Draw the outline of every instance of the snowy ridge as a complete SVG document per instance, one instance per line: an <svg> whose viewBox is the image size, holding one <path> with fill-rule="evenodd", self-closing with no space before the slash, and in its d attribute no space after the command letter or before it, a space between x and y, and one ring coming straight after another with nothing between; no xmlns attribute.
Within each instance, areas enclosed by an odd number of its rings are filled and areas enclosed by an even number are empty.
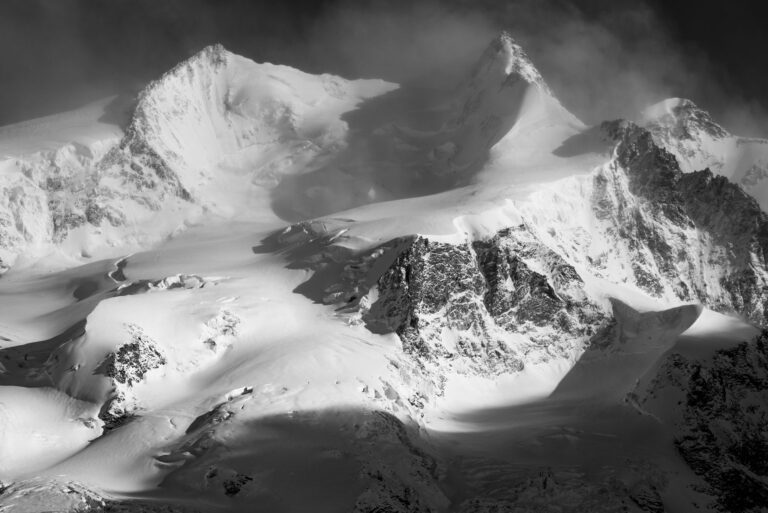
<svg viewBox="0 0 768 513"><path fill-rule="evenodd" d="M312 76L287 67L255 63L231 53L217 45L208 47L151 84L142 92L123 146L129 149L135 158L143 156L163 179L170 180L173 175L201 201L207 203L208 189L216 188L228 173L242 174L246 169L254 169L246 177L253 183L276 183L284 173L307 172L306 166L317 156L337 150L343 146L346 124L337 117L363 99L390 90L392 86L377 80L350 82L328 75ZM249 187L247 179L241 186Z"/></svg>
<svg viewBox="0 0 768 513"><path fill-rule="evenodd" d="M546 133L554 128L578 129L583 127L580 121L567 111L553 95L541 76L520 46L516 44L508 33L503 33L492 42L476 64L468 79L461 85L455 103L456 112L446 125L445 130L451 133L452 154L449 164L452 168L461 169L478 164L486 157L486 152L497 146L497 154L510 144L505 139L513 141L521 134L531 132L540 139L546 137ZM536 141L527 143L535 146Z"/></svg>
<svg viewBox="0 0 768 513"><path fill-rule="evenodd" d="M672 100L651 109L643 125L618 120L588 129L559 103L522 50L506 32L493 41L465 82L433 103L379 80L352 81L251 61L213 45L175 67L143 90L122 139L107 143L53 186L39 184L60 169L42 162L36 183L15 167L0 177L9 186L8 221L0 225L8 255L36 259L30 245L93 262L46 274L13 267L0 281L0 509L31 508L40 502L88 511L103 509L250 511L255 503L266 511L445 512L480 513L541 510L661 512L724 511L733 506L728 479L737 478L739 490L764 491L762 463L741 453L768 453L757 422L765 412L766 341L739 345L768 323L768 216L742 186L722 176L736 154L726 152L720 171L696 168L731 137L688 101ZM38 215L37 239L23 239L24 225ZM734 376L738 398L716 387ZM720 429L729 409L738 411L731 429Z"/></svg>
<svg viewBox="0 0 768 513"><path fill-rule="evenodd" d="M551 94L550 89L521 46L517 44L511 34L504 31L490 44L476 64L470 75L470 81L478 83L493 79L500 73L511 81L521 78L529 83L543 88L547 93Z"/></svg>
<svg viewBox="0 0 768 513"><path fill-rule="evenodd" d="M119 129L106 130L108 137L96 138L83 128L71 136L78 142L53 143L42 137L26 153L0 162L0 188L7 199L0 212L0 268L7 269L21 252L33 261L52 252L50 259L71 259L108 251L116 245L130 250L150 244L197 222L203 216L227 218L237 215L274 223L278 220L269 207L269 192L285 174L304 173L344 148L347 126L339 117L363 99L389 91L395 86L380 80L347 81L330 75L312 76L288 67L256 63L230 53L218 45L206 48L142 90L124 137ZM94 106L85 114L77 112L43 120L39 132L53 139L68 137L71 127L104 111ZM15 141L34 128L24 125L3 128L7 144L0 140L0 147L16 147ZM154 224L153 231L137 227L142 223Z"/></svg>
<svg viewBox="0 0 768 513"><path fill-rule="evenodd" d="M768 140L744 138L732 135L715 122L710 115L698 107L690 99L670 98L650 107L645 111L640 123L650 130L658 143L674 154L684 172L690 172L709 168L713 173L724 176L740 185L758 200L764 211L768 209Z"/></svg>

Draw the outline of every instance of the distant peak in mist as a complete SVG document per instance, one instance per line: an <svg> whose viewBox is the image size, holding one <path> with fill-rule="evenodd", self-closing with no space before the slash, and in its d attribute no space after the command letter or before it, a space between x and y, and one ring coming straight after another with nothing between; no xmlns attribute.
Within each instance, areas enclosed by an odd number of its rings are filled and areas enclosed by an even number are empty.
<svg viewBox="0 0 768 513"><path fill-rule="evenodd" d="M509 32L505 30L499 33L490 43L474 67L472 74L473 79L494 74L503 74L507 80L514 80L521 78L527 82L541 87L550 92L549 88L540 73L526 53Z"/></svg>
<svg viewBox="0 0 768 513"><path fill-rule="evenodd" d="M678 137L692 138L692 131L703 131L717 138L722 138L730 135L724 128L715 121L709 113L696 105L693 101L683 98L669 98L645 108L642 114L642 120L646 123L657 124L675 127Z"/></svg>

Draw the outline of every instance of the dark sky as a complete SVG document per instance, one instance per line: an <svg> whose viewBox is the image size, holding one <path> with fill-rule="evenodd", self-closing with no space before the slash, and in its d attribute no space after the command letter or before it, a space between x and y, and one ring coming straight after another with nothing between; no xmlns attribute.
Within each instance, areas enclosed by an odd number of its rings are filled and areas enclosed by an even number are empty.
<svg viewBox="0 0 768 513"><path fill-rule="evenodd" d="M755 10L759 2L726 1L600 0L428 0L424 1L372 0L277 1L211 0L0 0L0 125L70 109L107 95L134 90L209 43L222 42L228 49L256 60L289 64L311 72L334 72L348 77L377 76L400 82L452 83L499 29L506 28L522 43L563 103L587 122L629 115L645 104L671 96L687 96L712 112L725 126L744 135L768 135L768 27L764 14Z"/></svg>

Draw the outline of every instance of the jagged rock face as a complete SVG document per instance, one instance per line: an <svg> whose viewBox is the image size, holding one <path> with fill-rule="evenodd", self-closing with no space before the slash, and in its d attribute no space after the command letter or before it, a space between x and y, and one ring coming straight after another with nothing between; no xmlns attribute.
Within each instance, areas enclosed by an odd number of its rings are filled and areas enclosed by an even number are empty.
<svg viewBox="0 0 768 513"><path fill-rule="evenodd" d="M575 336L592 335L582 330L584 320L588 325L595 319L573 318L574 315L587 315L586 310L594 310L587 300L583 281L577 271L558 254L535 239L523 226L503 230L489 241L477 241L473 244L487 288L484 298L484 304L497 323L506 329L527 332L556 325L570 335ZM535 264L539 272L533 269Z"/></svg>
<svg viewBox="0 0 768 513"><path fill-rule="evenodd" d="M647 127L655 138L666 141L674 139L681 140L695 140L701 132L715 138L720 139L731 135L714 121L709 114L696 106L692 101L684 99L667 100L669 110L656 117L652 122L648 123Z"/></svg>
<svg viewBox="0 0 768 513"><path fill-rule="evenodd" d="M166 359L158 349L156 343L150 338L137 326L129 326L128 328L131 338L129 342L119 347L116 352L110 353L105 360L105 375L112 378L116 383L123 384L129 387L142 380L148 371L160 367L166 363Z"/></svg>
<svg viewBox="0 0 768 513"><path fill-rule="evenodd" d="M484 82L488 80L487 75L500 75L510 80L522 79L529 83L534 84L549 90L541 75L535 67L521 46L517 44L509 32L502 32L488 47L476 64L470 75L472 81L479 82Z"/></svg>
<svg viewBox="0 0 768 513"><path fill-rule="evenodd" d="M602 225L604 238L619 243L621 249L611 248L615 252L623 251L631 263L631 279L641 288L655 296L671 296L679 299L700 301L717 310L739 312L758 324L765 325L768 297L764 290L768 277L765 270L768 239L768 218L754 199L738 186L706 170L683 174L674 156L656 144L648 131L627 123L617 132L619 140L616 150L616 159L595 174L591 201L595 217ZM596 261L592 264L599 271L603 263Z"/></svg>
<svg viewBox="0 0 768 513"><path fill-rule="evenodd" d="M424 237L415 237L377 282L377 298L363 314L363 319L374 332L396 332L402 341L405 352L418 358L421 363L443 361L467 366L467 370L482 375L520 370L526 362L558 356L563 357L576 350L593 335L606 316L599 308L588 300L580 275L563 258L539 242L523 226L500 232L491 239L462 244L434 242Z"/></svg>
<svg viewBox="0 0 768 513"><path fill-rule="evenodd" d="M710 357L700 360L695 360L676 353L670 355L643 396L641 406L658 414L653 406L664 398L678 397L675 440L677 448L690 467L708 483L712 495L716 496L720 510L731 512L762 511L768 501L768 435L768 419L765 412L768 406L768 333L764 331L756 340L742 343L732 348L719 350Z"/></svg>
<svg viewBox="0 0 768 513"><path fill-rule="evenodd" d="M699 171L708 168L714 173L725 177L742 186L756 199L763 209L768 208L768 140L734 136L714 121L708 113L699 108L691 100L679 99L670 99L650 107L646 112L643 126L650 131L656 143L670 152L676 157L683 172Z"/></svg>
<svg viewBox="0 0 768 513"><path fill-rule="evenodd" d="M152 370L160 368L166 364L167 360L158 347L156 342L146 335L140 327L128 324L127 329L131 339L105 358L101 367L104 375L112 379L114 390L103 406L98 416L104 423L104 428L108 430L120 426L133 416L138 407L131 391L132 387L143 380L146 374Z"/></svg>

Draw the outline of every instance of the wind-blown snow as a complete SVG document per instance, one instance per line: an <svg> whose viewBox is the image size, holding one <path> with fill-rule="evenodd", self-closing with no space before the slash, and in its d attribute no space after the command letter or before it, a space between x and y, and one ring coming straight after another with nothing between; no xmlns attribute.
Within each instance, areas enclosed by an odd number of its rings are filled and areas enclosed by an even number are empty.
<svg viewBox="0 0 768 513"><path fill-rule="evenodd" d="M688 99L670 98L650 107L644 112L641 122L651 130L657 141L675 155L679 162L683 171L688 172L709 168L712 172L726 177L740 185L758 200L763 210L768 209L768 140L756 138L745 138L732 135L715 122L709 115Z"/></svg>
<svg viewBox="0 0 768 513"><path fill-rule="evenodd" d="M672 440L683 428L672 401L653 394L669 388L675 401L688 394L688 382L674 381L675 354L698 363L753 337L764 325L768 218L741 188L699 169L705 167L742 185L763 204L762 141L734 138L687 100L671 99L647 110L640 126L621 121L588 128L561 105L525 53L507 33L494 40L459 88L432 94L414 93L380 80L347 80L249 60L212 45L154 81L140 95L127 124L108 124L109 103L0 130L0 266L0 397L0 506L24 507L32 489L52 503L74 495L93 508L137 498L187 508L247 510L256 502L271 511L503 511L563 503L570 510L692 511L723 494L679 457Z"/></svg>

